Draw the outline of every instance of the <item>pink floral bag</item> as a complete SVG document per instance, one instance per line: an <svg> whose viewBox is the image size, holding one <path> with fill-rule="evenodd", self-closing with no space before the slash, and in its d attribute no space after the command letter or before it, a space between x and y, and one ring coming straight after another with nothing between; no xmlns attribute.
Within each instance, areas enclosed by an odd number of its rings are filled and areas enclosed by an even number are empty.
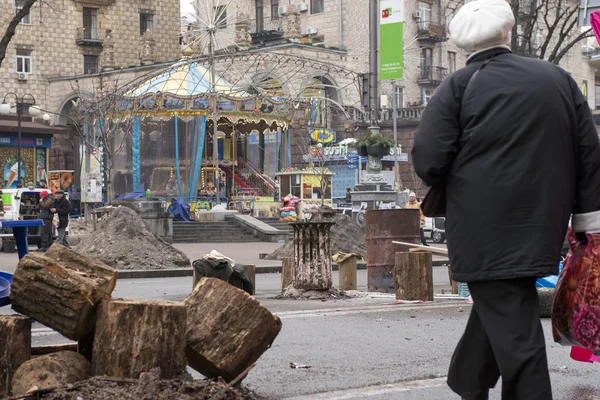
<svg viewBox="0 0 600 400"><path fill-rule="evenodd" d="M562 345L569 346L580 346L600 356L600 233L587 234L588 244L583 244L578 242L573 231L569 229L568 238L571 248L564 263L554 294L552 317L552 329L554 340Z"/></svg>

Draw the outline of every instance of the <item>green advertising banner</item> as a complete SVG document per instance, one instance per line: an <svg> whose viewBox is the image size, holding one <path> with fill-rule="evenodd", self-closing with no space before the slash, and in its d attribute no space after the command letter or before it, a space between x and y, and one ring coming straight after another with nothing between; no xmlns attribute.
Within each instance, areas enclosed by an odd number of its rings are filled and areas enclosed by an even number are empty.
<svg viewBox="0 0 600 400"><path fill-rule="evenodd" d="M404 0L380 0L380 80L397 80L403 78L403 32L404 10Z"/></svg>

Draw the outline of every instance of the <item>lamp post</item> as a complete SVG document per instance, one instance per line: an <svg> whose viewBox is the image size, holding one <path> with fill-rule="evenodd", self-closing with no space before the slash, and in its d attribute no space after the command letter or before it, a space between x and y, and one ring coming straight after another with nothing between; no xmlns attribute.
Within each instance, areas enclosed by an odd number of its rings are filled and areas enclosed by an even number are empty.
<svg viewBox="0 0 600 400"><path fill-rule="evenodd" d="M0 114L9 114L11 110L11 106L7 102L7 98L14 97L16 111L18 118L18 135L17 174L17 187L21 188L23 184L22 182L21 169L21 142L22 130L21 125L23 113L26 111L33 117L39 116L42 111L36 104L34 96L30 94L25 94L20 97L16 94L11 92L5 94L2 104L0 104Z"/></svg>

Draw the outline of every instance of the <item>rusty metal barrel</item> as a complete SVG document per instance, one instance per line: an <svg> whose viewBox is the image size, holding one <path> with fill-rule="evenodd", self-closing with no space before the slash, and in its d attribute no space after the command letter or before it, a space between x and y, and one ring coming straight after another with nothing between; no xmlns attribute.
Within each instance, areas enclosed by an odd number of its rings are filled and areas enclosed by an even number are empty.
<svg viewBox="0 0 600 400"><path fill-rule="evenodd" d="M419 210L413 209L391 209L387 210L374 210L366 212L366 225L365 230L367 257L368 292L395 293L393 271L395 263L395 252L409 252L408 246L393 244L392 241L398 241L420 244L420 219Z"/></svg>

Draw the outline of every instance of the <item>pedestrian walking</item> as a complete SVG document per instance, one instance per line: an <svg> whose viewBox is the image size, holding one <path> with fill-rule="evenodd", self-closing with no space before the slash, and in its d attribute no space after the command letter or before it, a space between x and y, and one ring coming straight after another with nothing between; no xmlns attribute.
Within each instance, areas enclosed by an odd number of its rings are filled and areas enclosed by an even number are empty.
<svg viewBox="0 0 600 400"><path fill-rule="evenodd" d="M41 202L40 200L40 218L44 224L40 229L40 236L41 242L38 251L43 252L47 251L52 244L52 230L53 212L49 209L53 208L53 204L55 199L48 191L45 190L40 193Z"/></svg>
<svg viewBox="0 0 600 400"><path fill-rule="evenodd" d="M420 214L420 236L421 242L423 246L429 246L426 241L424 232L425 222L425 216L421 208L421 203L417 201L416 194L413 192L409 192L409 200L403 209L418 209Z"/></svg>
<svg viewBox="0 0 600 400"><path fill-rule="evenodd" d="M459 70L442 83L424 111L415 139L412 154L415 170L419 177L438 192L445 190L446 228L453 279L468 284L474 303L465 331L452 357L448 375L448 386L464 399L476 400L487 399L489 390L502 376L502 400L552 400L552 393L535 282L537 278L557 274L563 242L571 213L580 222L572 227L579 232L598 226L600 215L600 143L590 109L577 84L570 75L556 65L545 61L517 56L510 52L511 33L515 20L509 3L504 0L479 0L463 5L449 26L451 40L469 55L466 67Z"/></svg>
<svg viewBox="0 0 600 400"><path fill-rule="evenodd" d="M66 231L69 223L70 203L68 199L66 198L63 190L57 190L54 195L56 199L50 211L57 214L59 219L59 224L57 230L57 243L70 248L71 247L68 241L68 235Z"/></svg>

